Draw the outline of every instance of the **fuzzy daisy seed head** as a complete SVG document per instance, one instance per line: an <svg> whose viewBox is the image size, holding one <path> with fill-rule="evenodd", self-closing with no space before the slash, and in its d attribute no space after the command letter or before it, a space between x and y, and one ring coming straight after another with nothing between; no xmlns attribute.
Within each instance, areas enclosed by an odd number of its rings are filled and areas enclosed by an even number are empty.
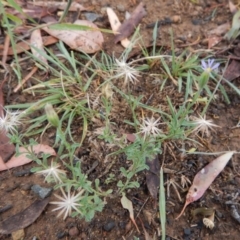
<svg viewBox="0 0 240 240"><path fill-rule="evenodd" d="M48 168L47 169L36 172L36 174L41 174L45 176L45 181L50 182L53 180L57 183L61 183L64 181L62 181L66 176L66 172L63 170L59 169L60 167L60 165L52 161L51 164L52 165Z"/></svg>
<svg viewBox="0 0 240 240"><path fill-rule="evenodd" d="M5 111L5 115L2 117L0 117L0 131L5 131L7 132L14 133L17 131L17 127L21 124L20 118L21 120L21 113L23 112L17 111L11 111L7 109Z"/></svg>
<svg viewBox="0 0 240 240"><path fill-rule="evenodd" d="M140 126L140 134L141 132L144 136L144 138L145 140L147 136L151 136L155 137L161 134L162 132L163 131L158 128L158 127L160 124L160 119L159 117L156 121L156 119L152 117L150 118L146 118L142 120L142 124Z"/></svg>
<svg viewBox="0 0 240 240"><path fill-rule="evenodd" d="M208 120L207 121L206 116L205 114L202 118L202 116L196 117L192 117L194 125L195 125L195 127L192 132L198 134L200 132L203 138L204 135L208 136L206 137L210 136L210 130L215 130L212 128L216 127L220 127L218 125L214 124L212 120Z"/></svg>
<svg viewBox="0 0 240 240"><path fill-rule="evenodd" d="M54 201L49 203L59 205L54 209L51 211L56 211L60 210L60 211L57 216L58 217L62 215L64 215L63 218L64 221L67 217L67 216L71 216L73 210L74 210L80 214L82 214L82 213L79 208L79 207L83 206L79 203L82 198L83 198L82 194L84 193L84 189L81 189L75 196L75 193L70 194L70 189L69 189L66 194L62 188L60 188L62 193L63 197L56 194L53 195L61 201Z"/></svg>
<svg viewBox="0 0 240 240"><path fill-rule="evenodd" d="M138 82L139 81L138 78L140 76L139 71L132 67L130 63L127 63L125 59L124 58L121 60L115 59L115 68L114 70L115 74L114 78L120 78L124 79L124 85L125 85L130 82L130 83L134 84Z"/></svg>

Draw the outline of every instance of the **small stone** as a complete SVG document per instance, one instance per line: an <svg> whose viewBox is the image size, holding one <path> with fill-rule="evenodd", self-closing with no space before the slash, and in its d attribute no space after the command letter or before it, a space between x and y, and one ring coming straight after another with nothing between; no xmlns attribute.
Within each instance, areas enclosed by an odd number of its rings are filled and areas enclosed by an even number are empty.
<svg viewBox="0 0 240 240"><path fill-rule="evenodd" d="M21 230L18 230L14 232L12 232L12 239L15 240L19 240L24 239L25 236L24 229L19 229Z"/></svg>
<svg viewBox="0 0 240 240"><path fill-rule="evenodd" d="M119 12L125 12L125 8L124 5L120 4L119 3L116 7Z"/></svg>
<svg viewBox="0 0 240 240"><path fill-rule="evenodd" d="M57 239L61 239L67 235L65 231L61 231L56 234Z"/></svg>
<svg viewBox="0 0 240 240"><path fill-rule="evenodd" d="M182 21L181 16L177 15L174 15L171 19L173 23L181 23Z"/></svg>
<svg viewBox="0 0 240 240"><path fill-rule="evenodd" d="M115 222L111 220L110 221L106 223L103 227L104 230L108 232L112 230L115 226Z"/></svg>
<svg viewBox="0 0 240 240"><path fill-rule="evenodd" d="M101 17L101 15L95 13L87 12L88 13L84 13L84 15L88 21L94 22L95 21Z"/></svg>
<svg viewBox="0 0 240 240"><path fill-rule="evenodd" d="M184 235L188 235L187 236L191 234L191 229L189 228L184 228Z"/></svg>
<svg viewBox="0 0 240 240"><path fill-rule="evenodd" d="M31 190L39 196L39 197L43 199L49 196L50 196L51 193L53 189L51 188L44 188L39 185L33 185L31 188Z"/></svg>
<svg viewBox="0 0 240 240"><path fill-rule="evenodd" d="M78 236L79 235L79 231L77 227L72 227L71 229L70 227L69 234L71 236Z"/></svg>

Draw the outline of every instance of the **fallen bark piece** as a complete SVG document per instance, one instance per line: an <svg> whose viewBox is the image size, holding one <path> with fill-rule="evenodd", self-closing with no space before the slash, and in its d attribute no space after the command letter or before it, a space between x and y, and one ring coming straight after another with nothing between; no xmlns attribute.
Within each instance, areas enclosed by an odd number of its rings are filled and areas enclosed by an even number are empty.
<svg viewBox="0 0 240 240"><path fill-rule="evenodd" d="M41 200L37 200L31 205L27 208L21 212L16 214L17 215L12 216L5 220L0 223L0 233L3 234L10 234L20 229L23 229L29 226L30 225L38 218L49 202L50 199L48 197L47 199Z"/></svg>
<svg viewBox="0 0 240 240"><path fill-rule="evenodd" d="M144 8L144 4L141 2L136 8L131 15L131 17L123 22L123 23L118 30L118 34L115 37L115 43L117 43L123 39L127 38L128 37L133 33L135 29L138 25L142 19L146 14L146 12Z"/></svg>

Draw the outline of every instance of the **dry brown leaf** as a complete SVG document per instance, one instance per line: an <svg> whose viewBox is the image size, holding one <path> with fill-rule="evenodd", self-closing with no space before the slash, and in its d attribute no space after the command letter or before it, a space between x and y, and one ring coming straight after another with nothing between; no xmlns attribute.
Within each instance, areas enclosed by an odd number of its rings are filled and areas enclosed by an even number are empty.
<svg viewBox="0 0 240 240"><path fill-rule="evenodd" d="M219 36L219 37L224 35L231 27L231 25L228 21L227 23L222 24L216 27L208 32L208 36Z"/></svg>
<svg viewBox="0 0 240 240"><path fill-rule="evenodd" d="M57 30L46 27L42 28L49 34L57 38L62 41L66 44L71 48L75 50L87 53L94 53L102 49L102 45L104 41L103 36L101 32L97 30L98 28L95 24L89 21L85 20L78 20L73 23L78 25L87 26L92 28L95 30Z"/></svg>
<svg viewBox="0 0 240 240"><path fill-rule="evenodd" d="M208 49L210 49L214 46L218 44L220 41L221 43L222 37L212 36L214 37L209 37L208 40Z"/></svg>
<svg viewBox="0 0 240 240"><path fill-rule="evenodd" d="M0 171L6 170L11 168L24 165L28 163L32 162L32 159L28 158L29 153L27 152L29 151L33 151L35 155L43 153L55 156L56 154L55 150L51 147L47 145L39 144L37 144L27 149L23 147L20 147L19 150L19 154L21 155L16 156L15 154L8 162L4 164L0 161Z"/></svg>

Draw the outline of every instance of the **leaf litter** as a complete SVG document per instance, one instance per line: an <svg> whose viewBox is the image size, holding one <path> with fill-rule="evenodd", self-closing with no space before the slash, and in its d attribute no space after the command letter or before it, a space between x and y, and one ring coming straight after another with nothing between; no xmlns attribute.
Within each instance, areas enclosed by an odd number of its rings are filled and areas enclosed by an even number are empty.
<svg viewBox="0 0 240 240"><path fill-rule="evenodd" d="M132 212L134 211L130 209L132 208L128 206L128 207ZM152 196L156 196L156 193L155 193L153 194L152 195ZM134 29L136 27L135 25ZM131 217L131 212L130 215ZM156 186L155 185L155 187L156 187ZM150 191L149 190L149 192L150 192ZM155 190L155 192L156 192L156 191ZM194 201L195 201L195 200L194 199Z"/></svg>

